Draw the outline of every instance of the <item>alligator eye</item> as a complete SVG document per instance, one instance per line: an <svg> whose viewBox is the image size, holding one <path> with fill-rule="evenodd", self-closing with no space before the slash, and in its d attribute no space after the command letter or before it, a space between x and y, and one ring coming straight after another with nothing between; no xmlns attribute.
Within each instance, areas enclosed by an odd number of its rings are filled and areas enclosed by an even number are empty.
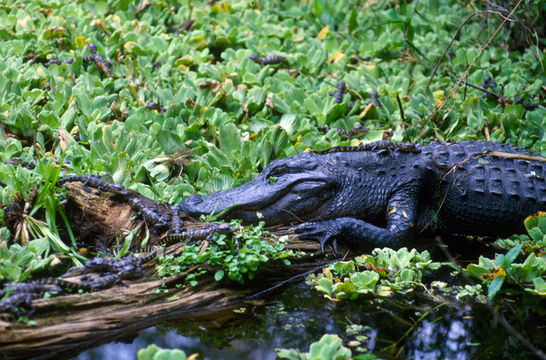
<svg viewBox="0 0 546 360"><path fill-rule="evenodd" d="M268 179L268 183L271 185L275 184L277 182L278 178L279 177L273 176L269 176Z"/></svg>
<svg viewBox="0 0 546 360"><path fill-rule="evenodd" d="M270 169L269 173L269 177L282 174L286 171L286 167L284 166L282 166L278 165L280 166L276 166Z"/></svg>

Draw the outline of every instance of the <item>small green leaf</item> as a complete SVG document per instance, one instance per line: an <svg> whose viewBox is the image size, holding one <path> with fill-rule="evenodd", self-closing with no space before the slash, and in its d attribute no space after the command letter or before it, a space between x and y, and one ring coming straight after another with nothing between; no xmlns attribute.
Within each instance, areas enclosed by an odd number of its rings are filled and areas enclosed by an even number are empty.
<svg viewBox="0 0 546 360"><path fill-rule="evenodd" d="M534 227L530 229L529 228L528 232L531 237L534 241L540 241L543 239L544 235L542 231L537 227Z"/></svg>
<svg viewBox="0 0 546 360"><path fill-rule="evenodd" d="M517 257L521 251L523 244L520 244L515 246L511 249L508 252L504 257L503 260L500 265L501 266L506 269L510 267L510 266Z"/></svg>
<svg viewBox="0 0 546 360"><path fill-rule="evenodd" d="M186 360L187 358L185 354L182 350L176 349L160 349L154 356L152 360Z"/></svg>
<svg viewBox="0 0 546 360"><path fill-rule="evenodd" d="M153 359L155 354L161 349L154 344L153 344L143 349L140 349L137 353L137 359L140 360L151 360Z"/></svg>
<svg viewBox="0 0 546 360"><path fill-rule="evenodd" d="M358 13L354 7L353 10L351 12L349 19L349 32L353 32L357 28L358 24L357 21L357 17Z"/></svg>
<svg viewBox="0 0 546 360"><path fill-rule="evenodd" d="M489 269L485 268L485 267L474 264L469 264L464 271L465 271L465 273L477 279L483 280L482 279L482 274L487 273L489 273Z"/></svg>
<svg viewBox="0 0 546 360"><path fill-rule="evenodd" d="M224 270L218 270L214 275L215 280L218 281L222 280L224 276Z"/></svg>
<svg viewBox="0 0 546 360"><path fill-rule="evenodd" d="M222 150L225 154L231 154L232 152L239 151L241 147L241 142L239 133L236 127L233 123L230 123L220 127L219 134L220 146Z"/></svg>
<svg viewBox="0 0 546 360"><path fill-rule="evenodd" d="M536 278L532 281L537 292L544 296L546 295L546 281L542 278Z"/></svg>
<svg viewBox="0 0 546 360"><path fill-rule="evenodd" d="M308 359L318 359L345 360L350 358L352 355L351 350L350 350L342 345L342 341L337 335L333 335L325 334L318 342L311 344Z"/></svg>
<svg viewBox="0 0 546 360"><path fill-rule="evenodd" d="M494 279L491 282L488 287L488 301L492 301L497 292L501 289L503 283L505 278L505 276L499 276Z"/></svg>

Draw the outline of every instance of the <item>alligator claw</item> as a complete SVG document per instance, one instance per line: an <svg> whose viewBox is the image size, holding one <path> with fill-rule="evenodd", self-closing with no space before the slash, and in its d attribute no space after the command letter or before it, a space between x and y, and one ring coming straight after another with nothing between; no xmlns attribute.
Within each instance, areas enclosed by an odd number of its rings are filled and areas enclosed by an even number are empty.
<svg viewBox="0 0 546 360"><path fill-rule="evenodd" d="M323 221L324 222L309 222L301 224L291 228L297 235L298 233L298 238L303 239L315 239L319 241L321 246L321 252L325 254L325 247L329 245L337 256L338 245L337 247L337 232L333 228Z"/></svg>

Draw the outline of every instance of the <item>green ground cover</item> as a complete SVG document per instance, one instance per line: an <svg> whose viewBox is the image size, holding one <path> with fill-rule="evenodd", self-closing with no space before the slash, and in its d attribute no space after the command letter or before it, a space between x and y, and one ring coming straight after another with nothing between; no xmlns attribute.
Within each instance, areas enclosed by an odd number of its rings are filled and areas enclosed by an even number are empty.
<svg viewBox="0 0 546 360"><path fill-rule="evenodd" d="M518 23L531 24L544 14L544 3L528 1L515 11L507 25L485 46L516 2L483 13L483 2L348 0L320 1L144 1L139 3L123 0L89 2L18 0L0 4L0 227L0 282L26 279L33 272L47 267L61 251L77 263L85 259L75 251L80 245L72 235L63 210L63 190L54 185L59 176L70 174L99 174L159 202L174 205L190 194L204 194L238 185L255 177L270 161L310 149L323 150L336 145L354 145L384 138L415 142L477 140L508 142L546 157L546 107L530 108L528 104L544 104L546 87L544 39L535 28L522 29ZM504 240L503 258L509 275L499 273L499 264L485 258L466 270L472 275L491 274L483 282L491 300L508 279L534 295L544 296L544 221L529 227L529 237ZM5 207L19 196L30 203L28 211L19 220L18 231L9 231L5 225ZM371 131L350 140L333 131L319 132L317 125L349 129L361 124ZM285 57L281 64L264 65L249 59L249 55ZM339 104L331 94L342 80L348 85ZM327 293L331 298L356 297L335 291L332 273ZM496 85L487 88L502 97L485 96L470 85ZM419 283L421 273L409 268L401 276ZM366 270L362 290L380 278ZM471 84L456 85L463 76ZM525 40L516 41L515 33L522 33ZM379 102L374 104L374 91Z"/></svg>

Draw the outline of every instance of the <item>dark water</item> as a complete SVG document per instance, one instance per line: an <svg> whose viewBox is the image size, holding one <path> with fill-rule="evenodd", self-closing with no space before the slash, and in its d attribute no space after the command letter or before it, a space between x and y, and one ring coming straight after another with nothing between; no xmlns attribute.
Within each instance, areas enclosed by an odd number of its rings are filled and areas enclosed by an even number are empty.
<svg viewBox="0 0 546 360"><path fill-rule="evenodd" d="M308 352L309 345L327 333L336 334L343 338L345 344L352 344L353 355L364 352L372 352L383 358L418 359L487 359L536 358L531 349L523 344L517 337L522 337L544 348L546 338L545 315L535 310L544 308L543 304L520 304L507 304L503 315L495 314L490 306L460 303L454 304L434 302L423 294L408 294L386 299L365 299L349 303L334 303L323 298L308 285L300 283L277 296L262 306L245 306L245 313L236 313L230 310L218 316L217 322L195 323L190 321L166 322L140 332L125 343L116 342L103 345L80 354L75 359L83 360L98 359L135 359L138 350L152 344L165 348L179 348L189 355L199 353L198 359L276 359L275 348L296 348ZM501 323L507 318L508 328Z"/></svg>

